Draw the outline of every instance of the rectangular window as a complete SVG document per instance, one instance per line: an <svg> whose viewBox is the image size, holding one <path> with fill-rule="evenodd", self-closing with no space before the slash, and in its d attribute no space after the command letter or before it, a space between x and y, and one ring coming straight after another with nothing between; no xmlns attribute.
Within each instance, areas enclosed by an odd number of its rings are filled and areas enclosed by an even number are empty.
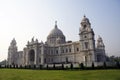
<svg viewBox="0 0 120 80"><path fill-rule="evenodd" d="M67 54L68 50L66 47L66 52Z"/></svg>
<svg viewBox="0 0 120 80"><path fill-rule="evenodd" d="M39 58L39 63L41 63L41 58Z"/></svg>
<svg viewBox="0 0 120 80"><path fill-rule="evenodd" d="M63 48L62 53L64 53L64 49Z"/></svg>
<svg viewBox="0 0 120 80"><path fill-rule="evenodd" d="M77 48L77 51L79 51L79 48Z"/></svg>
<svg viewBox="0 0 120 80"><path fill-rule="evenodd" d="M51 50L51 54L53 54L53 50Z"/></svg>
<svg viewBox="0 0 120 80"><path fill-rule="evenodd" d="M88 42L85 42L85 49L88 49Z"/></svg>
<svg viewBox="0 0 120 80"><path fill-rule="evenodd" d="M69 52L71 52L71 48L69 48Z"/></svg>
<svg viewBox="0 0 120 80"><path fill-rule="evenodd" d="M58 50L56 50L56 54L58 54Z"/></svg>

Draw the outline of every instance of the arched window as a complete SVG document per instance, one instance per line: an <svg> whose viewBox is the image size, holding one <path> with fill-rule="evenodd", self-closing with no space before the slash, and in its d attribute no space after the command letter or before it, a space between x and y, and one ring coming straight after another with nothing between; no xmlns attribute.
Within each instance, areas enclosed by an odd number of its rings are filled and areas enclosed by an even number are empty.
<svg viewBox="0 0 120 80"><path fill-rule="evenodd" d="M41 63L41 58L39 58L39 63Z"/></svg>
<svg viewBox="0 0 120 80"><path fill-rule="evenodd" d="M64 53L64 49L60 50L63 52L61 53Z"/></svg>
<svg viewBox="0 0 120 80"><path fill-rule="evenodd" d="M56 50L56 54L58 54L58 50Z"/></svg>
<svg viewBox="0 0 120 80"><path fill-rule="evenodd" d="M77 48L77 51L79 51L79 48Z"/></svg>
<svg viewBox="0 0 120 80"><path fill-rule="evenodd" d="M83 26L85 30L86 26L86 25Z"/></svg>

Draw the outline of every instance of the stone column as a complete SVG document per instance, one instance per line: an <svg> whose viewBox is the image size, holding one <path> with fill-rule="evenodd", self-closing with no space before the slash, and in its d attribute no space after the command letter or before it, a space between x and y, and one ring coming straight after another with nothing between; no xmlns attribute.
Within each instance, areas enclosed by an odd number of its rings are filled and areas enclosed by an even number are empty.
<svg viewBox="0 0 120 80"><path fill-rule="evenodd" d="M28 54L29 56L29 50L26 51L26 57L25 55L26 60L26 64L24 65L28 65L29 63L29 59L28 61L29 57Z"/></svg>
<svg viewBox="0 0 120 80"><path fill-rule="evenodd" d="M41 50L41 64L44 64L44 45L42 45Z"/></svg>
<svg viewBox="0 0 120 80"><path fill-rule="evenodd" d="M91 51L90 54L91 52L91 62L95 62L96 60L95 51Z"/></svg>
<svg viewBox="0 0 120 80"><path fill-rule="evenodd" d="M58 47L58 49L59 61L57 62L61 62L61 47Z"/></svg>
<svg viewBox="0 0 120 80"><path fill-rule="evenodd" d="M37 51L35 47L34 51L35 53L34 64L35 65L36 65L37 59Z"/></svg>
<svg viewBox="0 0 120 80"><path fill-rule="evenodd" d="M35 65L38 65L39 63L39 55L38 46L36 44L35 51Z"/></svg>
<svg viewBox="0 0 120 80"><path fill-rule="evenodd" d="M76 62L76 57L74 44L72 44L71 51L74 55L74 56L73 59L74 57L73 62Z"/></svg>

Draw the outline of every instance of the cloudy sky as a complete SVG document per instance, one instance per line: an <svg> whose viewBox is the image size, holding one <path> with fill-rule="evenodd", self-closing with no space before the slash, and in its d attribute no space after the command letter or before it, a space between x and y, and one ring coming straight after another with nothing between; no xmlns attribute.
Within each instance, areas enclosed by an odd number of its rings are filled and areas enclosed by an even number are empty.
<svg viewBox="0 0 120 80"><path fill-rule="evenodd" d="M84 14L88 17L91 23L91 27L92 27L95 33L96 40L99 34L103 39L106 47L106 51L107 55L120 55L120 0L0 0L0 61L5 59L7 58L8 48L12 39L15 38L17 42L18 50L23 50L23 49L26 45L28 40L30 41L32 37L38 38L39 42L43 41L44 43L46 40L46 38L50 31L54 28L55 22L56 19L58 23L58 28L62 30L67 40L77 41L79 40L79 36L78 36L81 19L82 19Z"/></svg>

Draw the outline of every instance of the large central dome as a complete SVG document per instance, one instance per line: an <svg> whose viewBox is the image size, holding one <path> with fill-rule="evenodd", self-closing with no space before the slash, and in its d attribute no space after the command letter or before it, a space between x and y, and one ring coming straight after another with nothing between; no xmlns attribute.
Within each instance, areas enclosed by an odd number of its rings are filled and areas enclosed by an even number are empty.
<svg viewBox="0 0 120 80"><path fill-rule="evenodd" d="M55 24L55 28L51 30L50 34L48 35L50 36L59 35L63 35L62 31L56 27L58 26L56 25Z"/></svg>
<svg viewBox="0 0 120 80"><path fill-rule="evenodd" d="M60 43L64 43L65 41L65 37L63 33L60 29L59 30L57 26L57 22L56 20L54 29L51 30L47 38L47 43L49 44L53 43L51 44L57 44L58 40L58 38Z"/></svg>

